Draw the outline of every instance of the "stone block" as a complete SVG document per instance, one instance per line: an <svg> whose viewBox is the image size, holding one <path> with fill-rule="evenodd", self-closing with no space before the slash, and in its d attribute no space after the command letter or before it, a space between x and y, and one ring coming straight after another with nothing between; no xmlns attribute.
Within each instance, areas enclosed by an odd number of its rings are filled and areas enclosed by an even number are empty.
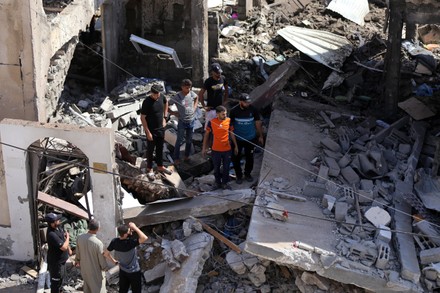
<svg viewBox="0 0 440 293"><path fill-rule="evenodd" d="M346 154L341 158L339 159L338 164L340 168L343 168L349 165L351 161L350 155Z"/></svg>
<svg viewBox="0 0 440 293"><path fill-rule="evenodd" d="M249 280L251 281L254 286L259 287L264 283L266 282L266 278L265 274L266 268L263 266L259 264L256 265L255 264L248 275Z"/></svg>
<svg viewBox="0 0 440 293"><path fill-rule="evenodd" d="M185 245L181 241L177 240L174 240L171 244L171 248L174 258L178 260L180 262L182 262L189 257L188 253L187 253Z"/></svg>
<svg viewBox="0 0 440 293"><path fill-rule="evenodd" d="M349 166L346 167L340 170L341 173L344 179L351 185L355 185L359 183L360 179L357 173Z"/></svg>
<svg viewBox="0 0 440 293"><path fill-rule="evenodd" d="M144 272L144 277L146 282L148 283L165 276L165 272L167 268L167 264L164 262L162 262L158 264L153 268Z"/></svg>
<svg viewBox="0 0 440 293"><path fill-rule="evenodd" d="M336 202L335 207L335 219L338 221L345 221L345 218L347 214L348 210L348 204L345 202Z"/></svg>
<svg viewBox="0 0 440 293"><path fill-rule="evenodd" d="M341 148L339 144L333 140L327 137L328 138L325 138L320 141L321 145L322 145L328 149L335 152L341 152Z"/></svg>
<svg viewBox="0 0 440 293"><path fill-rule="evenodd" d="M303 193L305 196L318 197L322 197L327 191L326 185L322 183L321 183L306 181L303 188Z"/></svg>
<svg viewBox="0 0 440 293"><path fill-rule="evenodd" d="M388 212L383 209L379 207L370 207L365 213L365 217L376 227L380 227L380 225L388 225L391 221L391 217Z"/></svg>
<svg viewBox="0 0 440 293"><path fill-rule="evenodd" d="M329 169L328 173L330 177L331 176L336 177L340 174L340 170L341 171L339 166L335 159L330 157L325 157L324 160Z"/></svg>
<svg viewBox="0 0 440 293"><path fill-rule="evenodd" d="M365 190L373 190L374 188L374 184L372 180L365 179L361 179L360 182L360 189Z"/></svg>
<svg viewBox="0 0 440 293"><path fill-rule="evenodd" d="M241 256L234 251L231 251L227 253L226 257L226 261L230 267L236 274L241 275L245 274L247 271L247 269L243 261Z"/></svg>

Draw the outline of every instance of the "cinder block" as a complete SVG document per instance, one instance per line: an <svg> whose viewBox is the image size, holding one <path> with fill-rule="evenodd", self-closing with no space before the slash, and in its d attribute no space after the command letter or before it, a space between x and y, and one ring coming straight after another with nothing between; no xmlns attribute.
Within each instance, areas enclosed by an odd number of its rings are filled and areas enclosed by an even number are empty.
<svg viewBox="0 0 440 293"><path fill-rule="evenodd" d="M347 154L346 154L341 158L339 159L338 164L340 168L344 168L350 164L351 160L350 156Z"/></svg>
<svg viewBox="0 0 440 293"><path fill-rule="evenodd" d="M372 207L365 212L365 216L375 227L379 227L381 225L388 225L391 221L391 217L388 212L383 209L379 207Z"/></svg>
<svg viewBox="0 0 440 293"><path fill-rule="evenodd" d="M390 228L386 226L382 225L380 225L376 231L376 237L375 237L377 241L380 241L387 244L390 243L392 235Z"/></svg>
<svg viewBox="0 0 440 293"><path fill-rule="evenodd" d="M318 197L322 197L327 191L326 185L322 183L306 181L303 188L303 194L307 196Z"/></svg>
<svg viewBox="0 0 440 293"><path fill-rule="evenodd" d="M345 196L347 203L353 205L355 202L355 197L354 190L350 187L343 186L343 195Z"/></svg>
<svg viewBox="0 0 440 293"><path fill-rule="evenodd" d="M322 199L322 205L330 211L332 210L334 205L336 201L336 198L330 195L326 194L325 193Z"/></svg>
<svg viewBox="0 0 440 293"><path fill-rule="evenodd" d="M374 192L371 190L368 191L364 190L359 190L357 191L359 200L360 203L369 203L373 202L374 198Z"/></svg>
<svg viewBox="0 0 440 293"><path fill-rule="evenodd" d="M337 202L335 205L335 219L338 221L345 221L345 217L346 217L348 209L348 204L345 202Z"/></svg>
<svg viewBox="0 0 440 293"><path fill-rule="evenodd" d="M436 247L438 248L434 248L420 251L420 263L424 265L425 264L436 263L440 262L440 247Z"/></svg>
<svg viewBox="0 0 440 293"><path fill-rule="evenodd" d="M327 137L327 138L322 139L320 142L323 146L332 151L336 152L340 152L341 150L341 148L339 144L333 140Z"/></svg>
<svg viewBox="0 0 440 293"><path fill-rule="evenodd" d="M340 168L338 164L334 158L329 157L325 157L324 160L329 169L329 173L328 171L329 176L337 177L340 173Z"/></svg>
<svg viewBox="0 0 440 293"><path fill-rule="evenodd" d="M384 269L387 267L390 257L390 248L388 244L383 244L379 245L378 257L375 266L380 269Z"/></svg>
<svg viewBox="0 0 440 293"><path fill-rule="evenodd" d="M360 182L360 189L365 190L373 190L374 188L374 184L372 180L365 179L361 179Z"/></svg>
<svg viewBox="0 0 440 293"><path fill-rule="evenodd" d="M325 184L328 179L329 172L329 168L326 166L321 164L319 171L318 177L317 177L316 181L317 183L321 183Z"/></svg>
<svg viewBox="0 0 440 293"><path fill-rule="evenodd" d="M349 166L346 167L340 170L341 173L343 177L350 185L357 184L359 183L360 179L360 178L356 172Z"/></svg>

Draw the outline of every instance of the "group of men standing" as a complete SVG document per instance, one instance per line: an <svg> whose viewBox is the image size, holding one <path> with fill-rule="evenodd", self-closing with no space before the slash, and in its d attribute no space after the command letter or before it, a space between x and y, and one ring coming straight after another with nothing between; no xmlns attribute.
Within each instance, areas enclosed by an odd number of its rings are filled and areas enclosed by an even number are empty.
<svg viewBox="0 0 440 293"><path fill-rule="evenodd" d="M119 266L119 293L127 293L130 288L132 293L141 293L142 289L142 277L137 255L136 247L140 244L145 242L148 238L135 224L131 222L127 225L123 224L117 228L119 237L113 239L105 250L101 240L97 238L97 233L100 228L100 222L92 218L88 224L88 232L79 236L76 243L75 258L75 266L80 268L81 274L83 281L83 293L107 293L105 273L108 267L106 258L114 264ZM69 242L70 238L69 233L63 230L61 224L61 214L49 213L44 217L48 225L47 236L48 250L47 261L51 284L51 293L58 293L63 292L62 288L66 273L66 262L72 253ZM137 238L132 237L132 232L136 232Z"/></svg>
<svg viewBox="0 0 440 293"><path fill-rule="evenodd" d="M252 106L250 97L246 93L240 96L238 105L232 107L228 119L226 106L229 98L229 87L226 79L222 74L221 66L217 63L213 63L210 68L210 77L205 80L203 86L197 96L192 90L192 82L188 79L184 79L181 84L181 90L168 101L162 93L164 87L155 83L151 88L150 94L143 102L141 110L141 119L147 138L147 175L150 179L154 179L153 164L153 154L156 150L157 171L171 175L171 171L163 166L163 155L164 129L168 112L178 117L177 137L174 149L174 164L180 164L180 145L185 137L185 146L184 161L189 161L190 157L192 138L194 127L195 116L199 100L205 111L205 132L202 153L205 155L210 147L217 188L230 189L229 182L229 165L232 160L236 175L236 183L241 184L245 180L252 182L253 178L251 175L255 145L264 143L260 116L257 110ZM246 158L244 173L241 167L241 158L243 150ZM176 104L177 111L168 111L168 105ZM205 91L207 98L205 103ZM220 166L224 166L222 172Z"/></svg>

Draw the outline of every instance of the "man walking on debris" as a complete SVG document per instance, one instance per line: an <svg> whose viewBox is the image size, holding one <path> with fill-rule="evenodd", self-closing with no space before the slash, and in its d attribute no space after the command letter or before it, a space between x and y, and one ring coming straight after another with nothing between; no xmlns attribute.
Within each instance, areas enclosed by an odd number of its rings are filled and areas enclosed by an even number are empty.
<svg viewBox="0 0 440 293"><path fill-rule="evenodd" d="M105 270L107 266L106 260L103 254L104 247L102 242L96 236L101 224L96 219L91 219L88 225L88 232L79 236L77 240L76 255L75 261L77 267L80 267L82 277L84 282L83 287L83 293L107 293L106 287Z"/></svg>
<svg viewBox="0 0 440 293"><path fill-rule="evenodd" d="M214 168L214 174L217 186L217 188L230 189L228 184L229 178L229 168L231 157L231 147L230 140L233 141L235 153L238 149L237 143L233 131L233 127L230 122L230 118L226 118L226 108L223 106L217 106L216 111L217 117L208 122L204 136L202 153L204 157L207 153L209 136L211 132L213 136L212 151L212 157ZM221 174L220 168L223 163L223 169Z"/></svg>
<svg viewBox="0 0 440 293"><path fill-rule="evenodd" d="M192 137L194 128L195 116L198 104L198 96L191 90L192 84L191 80L187 79L184 79L181 84L181 91L176 94L175 96L170 99L170 105L175 104L177 107L178 111L176 112L170 110L170 113L178 117L178 126L177 137L174 152L174 160L175 164L179 164L180 152L180 146L185 135L185 148L184 161L188 161L191 149Z"/></svg>
<svg viewBox="0 0 440 293"><path fill-rule="evenodd" d="M68 258L72 253L69 243L70 236L68 232L64 232L60 225L61 225L61 214L49 213L44 217L49 226L48 227L46 237L48 245L47 261L51 284L51 293L57 293L62 292L63 280L66 274L66 262Z"/></svg>
<svg viewBox="0 0 440 293"><path fill-rule="evenodd" d="M165 118L168 112L168 102L165 96L162 94L163 88L160 84L153 84L150 93L145 99L142 104L141 111L141 119L147 140L147 175L150 180L154 180L153 163L153 156L155 151L156 155L157 171L162 172L167 174L171 174L171 171L167 169L163 166L163 149L165 129L164 128L166 123Z"/></svg>
<svg viewBox="0 0 440 293"><path fill-rule="evenodd" d="M133 223L131 222L127 225L121 225L117 228L119 237L112 240L104 253L105 256L115 264L119 264L119 293L127 293L131 287L132 293L141 293L142 285L142 276L138 260L136 248L138 245L143 243L149 238ZM134 230L138 234L138 239L131 237ZM115 257L112 256L111 251L115 251L114 254Z"/></svg>
<svg viewBox="0 0 440 293"><path fill-rule="evenodd" d="M234 133L236 137L238 147L238 151L237 155L233 156L233 163L236 174L236 181L238 185L242 183L243 174L240 162L243 150L244 148L246 162L245 163L244 176L247 182L251 182L254 180L251 174L254 162L254 146L257 141L257 136L259 145L263 145L264 142L262 130L262 123L258 111L250 104L251 100L248 94L242 94L240 97L239 105L232 109L230 115L231 123L234 129Z"/></svg>
<svg viewBox="0 0 440 293"><path fill-rule="evenodd" d="M224 105L227 103L229 91L227 82L225 78L222 74L223 71L218 63L214 63L211 65L210 72L211 76L204 82L203 86L198 95L199 99L203 108L204 106L206 111L205 118L205 127L210 120L216 117L216 112L215 110L217 106ZM204 94L206 90L207 94L207 101L205 106L204 98Z"/></svg>

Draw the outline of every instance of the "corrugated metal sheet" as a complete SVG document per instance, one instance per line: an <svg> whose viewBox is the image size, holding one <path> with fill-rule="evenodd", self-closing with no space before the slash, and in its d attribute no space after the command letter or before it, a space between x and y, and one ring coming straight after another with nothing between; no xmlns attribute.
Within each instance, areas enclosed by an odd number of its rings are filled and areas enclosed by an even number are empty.
<svg viewBox="0 0 440 293"><path fill-rule="evenodd" d="M368 0L333 0L327 7L327 9L331 10L356 23L362 26L364 25L364 17L369 13L369 9Z"/></svg>
<svg viewBox="0 0 440 293"><path fill-rule="evenodd" d="M276 32L299 50L318 62L323 64L332 69L340 72L340 70L345 60L352 52L352 45L346 38L329 32L310 29L292 26L288 26Z"/></svg>

